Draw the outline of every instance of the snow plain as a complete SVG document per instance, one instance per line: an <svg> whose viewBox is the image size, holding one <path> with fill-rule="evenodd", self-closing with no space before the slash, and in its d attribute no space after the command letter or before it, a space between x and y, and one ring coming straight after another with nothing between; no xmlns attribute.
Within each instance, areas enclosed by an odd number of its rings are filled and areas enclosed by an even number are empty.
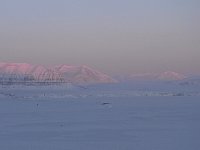
<svg viewBox="0 0 200 150"><path fill-rule="evenodd" d="M195 88L178 88L174 85L162 86L135 84L131 86L126 84L120 85L112 85L107 85L82 87L69 85L65 86L25 86L21 85L3 86L0 87L0 149L3 150L196 150L200 149L200 101L199 90Z"/></svg>

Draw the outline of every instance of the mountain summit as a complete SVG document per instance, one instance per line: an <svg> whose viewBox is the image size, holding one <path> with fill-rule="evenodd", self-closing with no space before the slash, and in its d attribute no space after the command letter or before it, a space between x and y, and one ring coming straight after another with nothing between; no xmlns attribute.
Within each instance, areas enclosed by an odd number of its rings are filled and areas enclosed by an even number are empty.
<svg viewBox="0 0 200 150"><path fill-rule="evenodd" d="M109 76L105 74L84 65L80 66L63 65L53 66L48 68L41 65L35 65L23 63L0 63L0 80L3 81L8 81L6 80L13 81L18 81L25 80L41 82L68 82L78 84L87 84L108 83L113 83L117 81L113 79Z"/></svg>
<svg viewBox="0 0 200 150"><path fill-rule="evenodd" d="M186 78L187 77L179 73L171 71L165 71L167 72L157 73L149 73L139 74L135 74L127 75L129 76L125 77L125 80L141 80L139 81L144 80L152 80L156 81L154 80L167 81L178 80L182 80Z"/></svg>

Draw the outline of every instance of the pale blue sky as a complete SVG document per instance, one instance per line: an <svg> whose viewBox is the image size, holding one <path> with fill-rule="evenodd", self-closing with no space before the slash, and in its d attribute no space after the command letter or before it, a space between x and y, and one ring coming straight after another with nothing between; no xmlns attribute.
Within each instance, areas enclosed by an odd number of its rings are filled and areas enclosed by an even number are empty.
<svg viewBox="0 0 200 150"><path fill-rule="evenodd" d="M131 72L135 73L144 72L159 72L167 70L171 70L186 73L200 73L199 67L200 61L200 0L97 0L4 0L0 0L0 61L19 62L24 62L49 65L54 64L85 64L111 74L127 73Z"/></svg>

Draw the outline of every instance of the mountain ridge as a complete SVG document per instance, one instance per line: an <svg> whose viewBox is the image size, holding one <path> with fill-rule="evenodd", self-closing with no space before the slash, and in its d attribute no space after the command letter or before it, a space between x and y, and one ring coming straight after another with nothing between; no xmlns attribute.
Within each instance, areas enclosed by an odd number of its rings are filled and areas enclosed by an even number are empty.
<svg viewBox="0 0 200 150"><path fill-rule="evenodd" d="M27 77L31 78L31 79L36 81L53 82L68 82L78 84L86 84L107 83L113 83L117 82L116 80L106 74L91 68L85 65L80 66L66 65L60 65L48 67L44 67L43 65L34 65L26 63L8 63L0 62L0 74L1 80L12 79L13 81L15 77L15 80L20 79L20 80L24 78L28 79Z"/></svg>
<svg viewBox="0 0 200 150"><path fill-rule="evenodd" d="M143 81L141 80L146 81L150 80L153 81L171 81L182 80L186 78L188 78L184 75L173 71L164 71L166 72L156 73L148 73L132 74L126 75L121 77L121 80L125 80L126 82L126 80L131 81L131 80L136 81Z"/></svg>

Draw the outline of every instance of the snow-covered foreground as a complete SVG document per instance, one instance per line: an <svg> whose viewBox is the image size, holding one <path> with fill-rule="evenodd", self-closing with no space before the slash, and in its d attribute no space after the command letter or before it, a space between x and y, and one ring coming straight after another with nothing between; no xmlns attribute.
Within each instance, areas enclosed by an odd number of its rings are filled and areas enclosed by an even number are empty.
<svg viewBox="0 0 200 150"><path fill-rule="evenodd" d="M50 87L41 88L37 87L23 87L1 88L0 99L0 149L5 150L196 150L200 148L200 96L131 96L123 97L111 96L95 96L95 91L91 96L84 93L86 89L80 90L71 90L66 88ZM119 93L115 91L117 96Z"/></svg>

